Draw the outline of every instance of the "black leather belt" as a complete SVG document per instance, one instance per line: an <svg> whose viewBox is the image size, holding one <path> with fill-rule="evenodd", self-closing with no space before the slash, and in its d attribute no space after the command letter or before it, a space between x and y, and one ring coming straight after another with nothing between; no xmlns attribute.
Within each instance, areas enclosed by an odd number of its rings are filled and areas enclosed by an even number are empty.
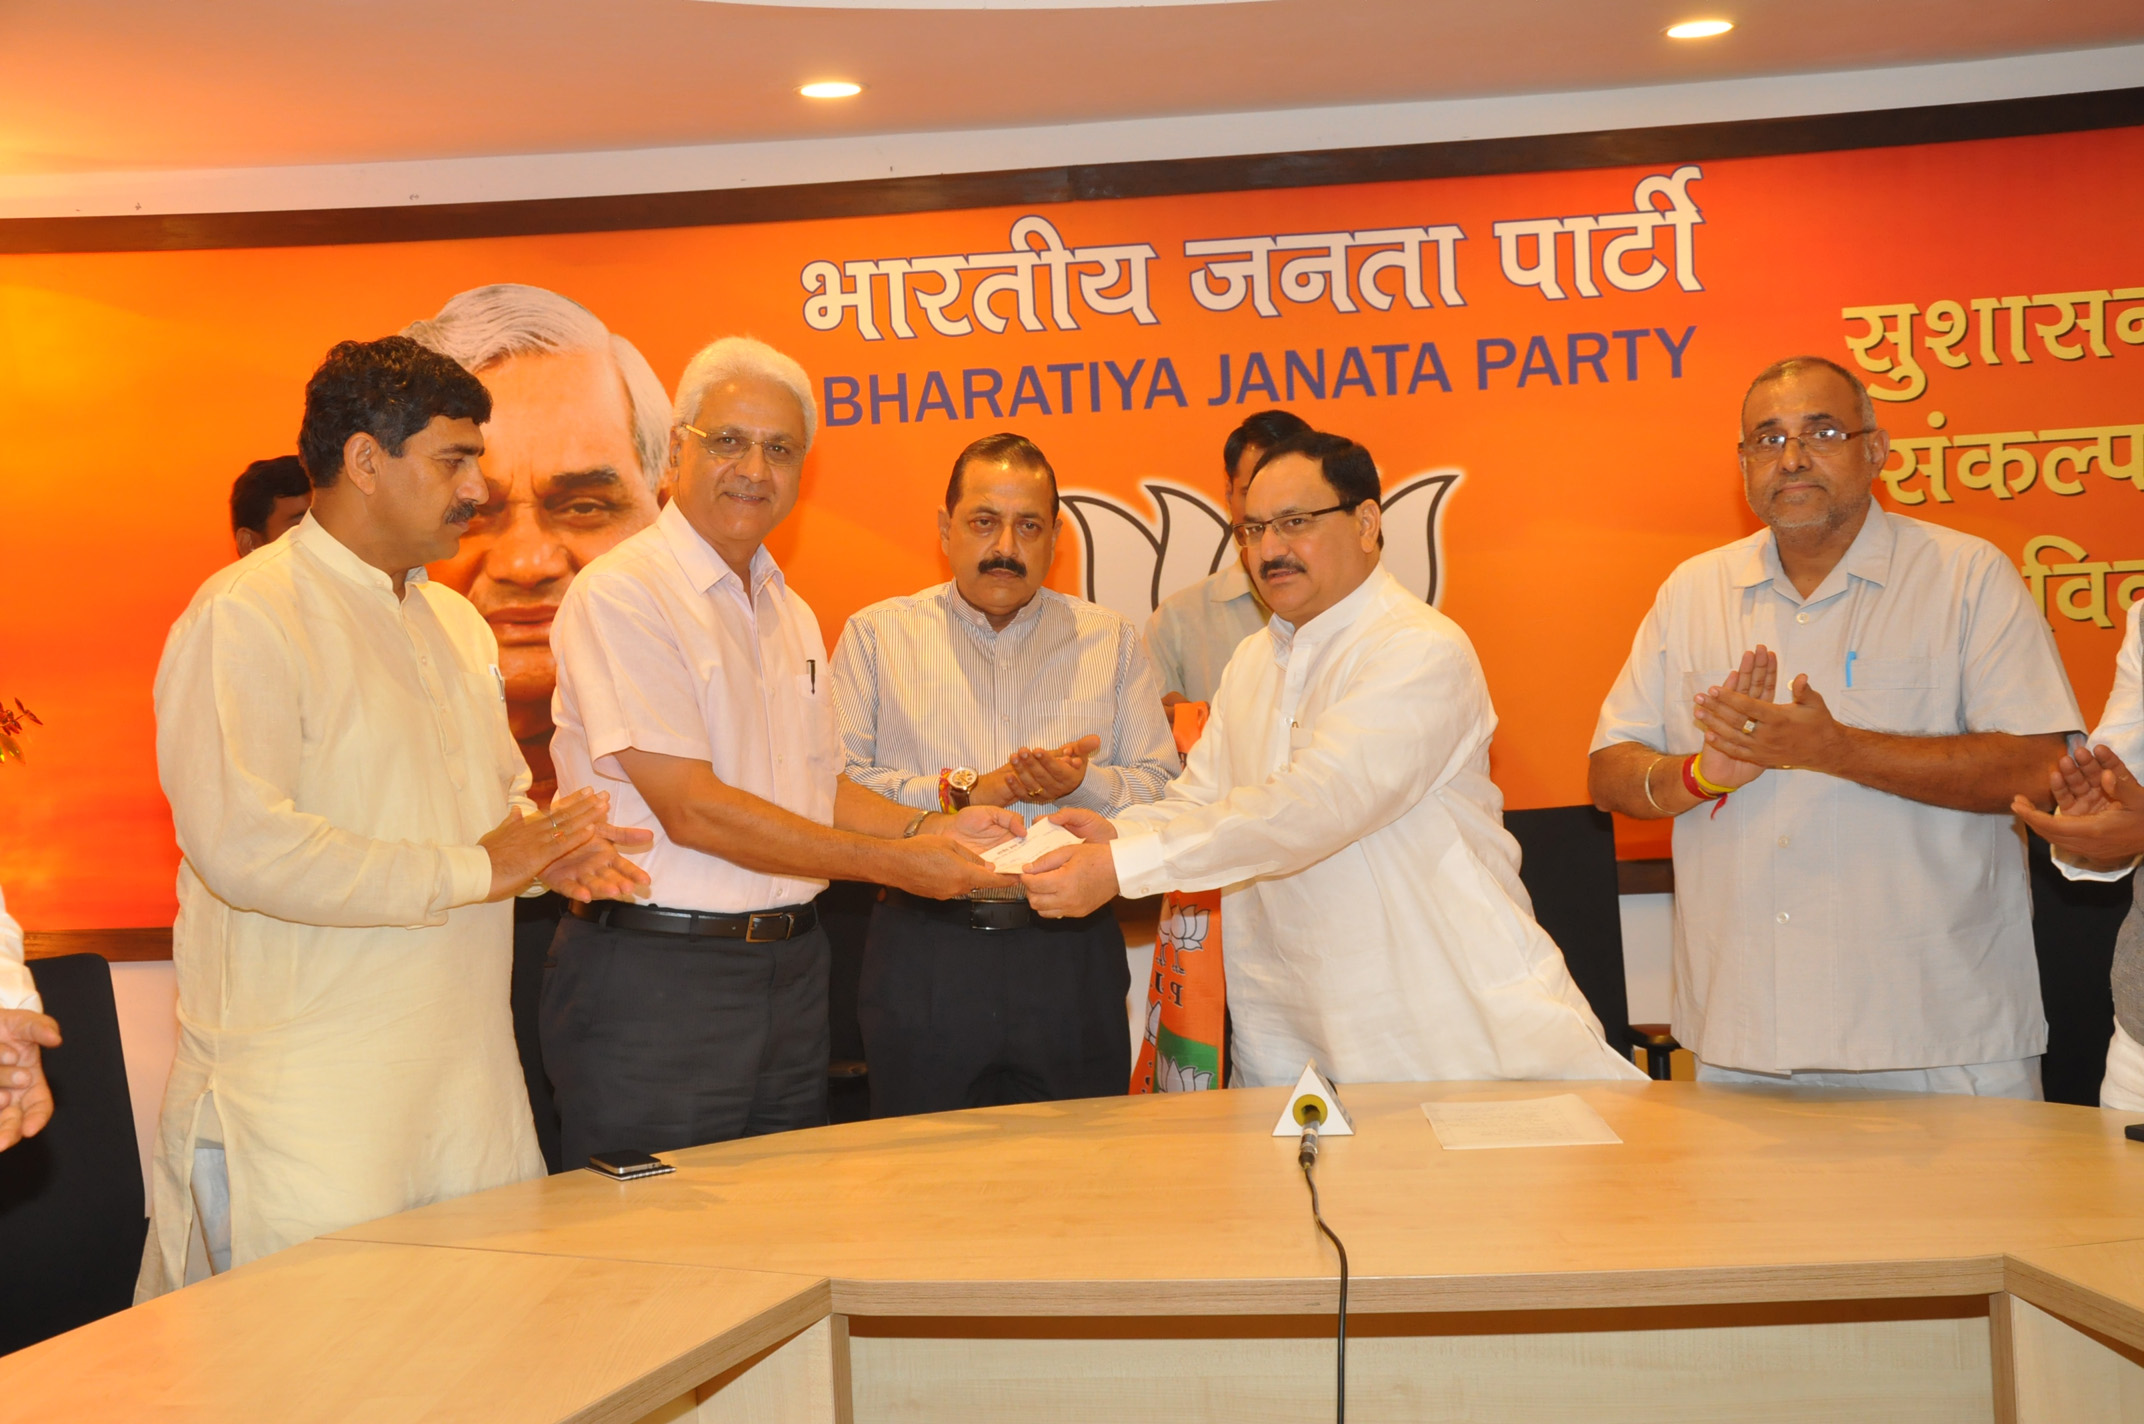
<svg viewBox="0 0 2144 1424"><path fill-rule="evenodd" d="M699 912L605 900L570 904L570 911L575 917L610 927L696 938L718 938L760 943L786 940L805 934L818 925L818 912L815 902L746 914Z"/></svg>
<svg viewBox="0 0 2144 1424"><path fill-rule="evenodd" d="M1026 900L936 900L889 888L886 897L912 912L937 921L977 931L999 931L1023 929L1058 930L1082 928L1090 917L1046 918L1035 914Z"/></svg>

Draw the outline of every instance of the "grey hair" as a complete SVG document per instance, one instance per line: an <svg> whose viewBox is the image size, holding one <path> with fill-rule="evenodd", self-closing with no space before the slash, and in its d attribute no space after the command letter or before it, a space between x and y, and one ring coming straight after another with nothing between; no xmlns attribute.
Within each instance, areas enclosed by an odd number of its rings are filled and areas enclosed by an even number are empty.
<svg viewBox="0 0 2144 1424"><path fill-rule="evenodd" d="M1757 375L1746 390L1743 405L1745 409L1750 395L1760 387L1798 374L1811 368L1827 370L1841 377L1853 392L1856 403L1856 417L1865 430L1876 427L1877 420L1873 402L1865 384L1857 375L1835 361L1820 356L1806 355L1783 359L1770 365Z"/></svg>
<svg viewBox="0 0 2144 1424"><path fill-rule="evenodd" d="M451 297L434 318L411 323L402 334L456 361L473 374L512 356L578 351L605 353L612 357L625 386L633 442L642 477L651 490L658 488L665 468L668 438L667 397L661 382L643 355L626 338L613 334L592 312L570 299L538 286L506 283L473 288Z"/></svg>
<svg viewBox="0 0 2144 1424"><path fill-rule="evenodd" d="M679 380L674 407L674 418L679 425L695 421L706 392L718 382L742 376L764 379L788 389L797 399L804 418L803 440L807 451L814 441L818 425L818 409L809 378L802 365L793 358L749 336L727 336L709 343L692 357Z"/></svg>

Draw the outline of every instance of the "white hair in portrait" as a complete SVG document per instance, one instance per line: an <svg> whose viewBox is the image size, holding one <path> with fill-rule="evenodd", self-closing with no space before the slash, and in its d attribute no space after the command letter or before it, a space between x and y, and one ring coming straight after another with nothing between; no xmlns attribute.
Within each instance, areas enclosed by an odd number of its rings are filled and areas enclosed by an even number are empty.
<svg viewBox="0 0 2144 1424"><path fill-rule="evenodd" d="M678 383L673 415L678 424L694 422L706 392L719 382L739 377L761 378L787 388L796 398L802 410L804 422L803 438L807 450L815 439L818 422L818 409L807 373L797 360L754 338L730 335L709 343L692 357Z"/></svg>
<svg viewBox="0 0 2144 1424"><path fill-rule="evenodd" d="M451 298L433 319L413 322L402 333L480 375L485 368L514 356L575 351L606 353L613 358L626 389L633 442L643 479L652 490L658 487L665 464L668 438L667 395L649 363L626 338L614 334L587 308L553 291L525 284L493 284L464 291Z"/></svg>

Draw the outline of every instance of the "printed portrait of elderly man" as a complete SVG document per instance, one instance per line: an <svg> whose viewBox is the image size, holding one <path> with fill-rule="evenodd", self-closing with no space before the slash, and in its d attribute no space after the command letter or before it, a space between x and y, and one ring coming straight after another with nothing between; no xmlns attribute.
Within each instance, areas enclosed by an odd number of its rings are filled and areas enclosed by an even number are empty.
<svg viewBox="0 0 2144 1424"><path fill-rule="evenodd" d="M465 291L451 298L434 318L413 323L403 333L458 362L483 380L494 401L480 464L488 492L455 557L431 568L431 575L469 598L496 634L511 729L533 773L531 797L547 806L556 784L550 753L555 672L549 639L552 620L577 570L653 520L659 512L669 419L669 394L641 353L584 307L552 291L528 285L494 284Z"/></svg>

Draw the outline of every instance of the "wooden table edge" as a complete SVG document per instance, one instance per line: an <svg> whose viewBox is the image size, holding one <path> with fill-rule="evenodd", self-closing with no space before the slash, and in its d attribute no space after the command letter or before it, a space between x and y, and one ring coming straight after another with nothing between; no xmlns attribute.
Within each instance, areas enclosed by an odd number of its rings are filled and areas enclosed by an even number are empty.
<svg viewBox="0 0 2144 1424"><path fill-rule="evenodd" d="M1943 1259L1530 1274L1514 1276L1353 1276L1350 1285L1350 1314L1461 1313L1959 1297L1991 1294L2005 1288L2004 1256ZM832 1276L834 1310L848 1316L1020 1316L1053 1317L1314 1314L1333 1310L1338 1278L1123 1280L891 1280Z"/></svg>
<svg viewBox="0 0 2144 1424"><path fill-rule="evenodd" d="M2011 1256L2005 1258L2005 1290L2012 1296L2119 1341L2133 1349L2144 1350L2144 1309L2117 1299L2034 1262Z"/></svg>

